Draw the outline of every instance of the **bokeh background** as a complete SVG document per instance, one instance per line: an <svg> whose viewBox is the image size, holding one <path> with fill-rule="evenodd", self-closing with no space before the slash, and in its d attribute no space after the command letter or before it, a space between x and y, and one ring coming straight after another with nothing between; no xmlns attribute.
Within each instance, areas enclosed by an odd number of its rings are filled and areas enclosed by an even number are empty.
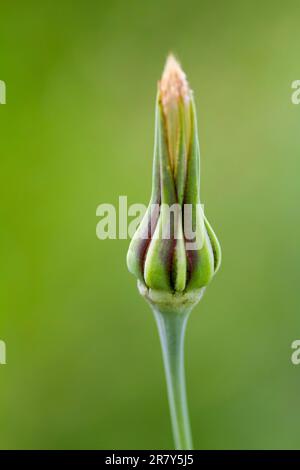
<svg viewBox="0 0 300 470"><path fill-rule="evenodd" d="M0 79L7 83L7 104L0 107L0 195L1 199L0 246L0 338L7 343L7 365L0 367L0 447L8 449L165 449L173 446L159 341L151 311L137 292L135 280L127 271L125 260L128 240L99 241L96 237L96 207L103 202L117 204L119 195L127 195L129 203L147 203L150 194L156 85L168 51L173 51L181 61L196 95L202 154L202 198L208 216L223 246L223 266L189 320L186 345L187 383L195 447L202 449L299 448L300 393L300 366L291 365L291 342L300 338L300 304L299 135L300 107L291 103L291 82L300 78L299 57L299 3L295 1L192 1L167 0L139 1L35 1L0 2Z"/></svg>

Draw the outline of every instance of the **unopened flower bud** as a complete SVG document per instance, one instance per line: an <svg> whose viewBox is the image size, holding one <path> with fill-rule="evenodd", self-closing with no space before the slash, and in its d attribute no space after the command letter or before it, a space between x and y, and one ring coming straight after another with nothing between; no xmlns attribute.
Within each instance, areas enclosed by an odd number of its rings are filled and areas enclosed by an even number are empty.
<svg viewBox="0 0 300 470"><path fill-rule="evenodd" d="M168 59L158 89L156 109L152 196L147 211L131 242L127 257L128 268L139 279L139 287L143 294L152 298L164 293L177 297L177 302L182 297L188 298L191 293L202 293L220 266L221 253L218 241L204 214L200 201L200 155L195 107L193 95L183 71L172 55Z"/></svg>

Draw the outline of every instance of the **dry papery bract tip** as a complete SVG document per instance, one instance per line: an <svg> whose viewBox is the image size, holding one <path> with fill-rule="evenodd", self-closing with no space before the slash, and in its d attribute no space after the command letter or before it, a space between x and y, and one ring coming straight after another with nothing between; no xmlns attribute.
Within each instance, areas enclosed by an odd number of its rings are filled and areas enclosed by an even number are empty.
<svg viewBox="0 0 300 470"><path fill-rule="evenodd" d="M177 105L179 100L181 99L185 102L189 101L191 97L191 92L186 76L179 63L176 59L173 54L170 54L167 59L161 80L159 83L159 87L161 99L165 115L167 114L169 109Z"/></svg>

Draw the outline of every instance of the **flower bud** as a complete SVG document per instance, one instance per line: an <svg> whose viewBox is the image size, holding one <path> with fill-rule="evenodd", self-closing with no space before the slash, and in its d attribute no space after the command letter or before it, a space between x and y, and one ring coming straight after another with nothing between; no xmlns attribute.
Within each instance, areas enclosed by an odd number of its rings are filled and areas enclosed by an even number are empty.
<svg viewBox="0 0 300 470"><path fill-rule="evenodd" d="M141 291L169 293L173 295L186 294L202 290L210 281L220 266L221 256L220 246L216 237L204 214L200 201L200 155L195 107L193 95L183 71L173 56L169 56L158 89L156 105L154 159L153 166L153 182L150 203L143 219L131 241L127 257L128 269L138 278Z"/></svg>

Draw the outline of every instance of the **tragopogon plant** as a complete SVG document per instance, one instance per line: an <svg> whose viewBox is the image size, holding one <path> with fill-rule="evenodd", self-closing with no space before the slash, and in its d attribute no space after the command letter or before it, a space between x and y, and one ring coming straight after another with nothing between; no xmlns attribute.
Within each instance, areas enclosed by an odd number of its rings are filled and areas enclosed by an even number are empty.
<svg viewBox="0 0 300 470"><path fill-rule="evenodd" d="M148 209L131 242L127 257L128 268L138 279L138 287L140 292L150 304L157 322L162 347L173 431L176 449L192 449L192 442L186 396L184 368L184 336L187 319L191 311L201 298L206 287L220 266L221 256L220 246L214 233L205 216L200 201L200 156L194 98L183 71L173 56L169 56L158 89L156 105L155 140L152 193Z"/></svg>

